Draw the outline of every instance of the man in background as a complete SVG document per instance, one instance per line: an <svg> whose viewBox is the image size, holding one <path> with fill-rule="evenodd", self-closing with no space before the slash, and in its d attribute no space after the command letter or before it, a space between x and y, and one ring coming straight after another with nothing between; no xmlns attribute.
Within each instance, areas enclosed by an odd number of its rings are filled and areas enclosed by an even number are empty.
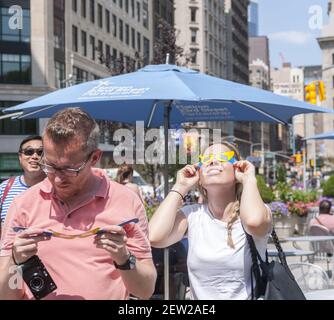
<svg viewBox="0 0 334 320"><path fill-rule="evenodd" d="M30 187L42 181L45 177L45 173L41 169L39 165L43 151L42 137L38 135L33 135L26 138L20 143L19 152L19 161L20 165L23 170L23 174L9 179L0 184L0 201L1 223L3 225L9 208L15 196L26 190ZM0 229L0 237L1 235L1 227Z"/></svg>

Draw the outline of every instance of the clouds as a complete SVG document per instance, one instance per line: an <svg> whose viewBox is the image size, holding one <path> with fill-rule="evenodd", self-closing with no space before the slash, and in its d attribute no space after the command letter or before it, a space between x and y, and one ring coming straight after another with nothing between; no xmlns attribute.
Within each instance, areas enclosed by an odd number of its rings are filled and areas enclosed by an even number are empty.
<svg viewBox="0 0 334 320"><path fill-rule="evenodd" d="M268 36L271 41L279 41L295 45L304 45L312 41L314 41L315 38L313 34L308 32L304 32L292 30L288 31L286 31L271 33Z"/></svg>

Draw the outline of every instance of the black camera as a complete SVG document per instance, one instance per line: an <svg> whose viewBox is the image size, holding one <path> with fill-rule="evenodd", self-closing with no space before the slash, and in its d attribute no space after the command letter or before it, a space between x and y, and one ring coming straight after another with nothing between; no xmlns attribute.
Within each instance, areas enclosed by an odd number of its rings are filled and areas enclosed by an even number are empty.
<svg viewBox="0 0 334 320"><path fill-rule="evenodd" d="M44 265L37 255L35 255L24 263L20 265L22 272L22 277L34 296L37 300L41 299L57 289L57 287Z"/></svg>

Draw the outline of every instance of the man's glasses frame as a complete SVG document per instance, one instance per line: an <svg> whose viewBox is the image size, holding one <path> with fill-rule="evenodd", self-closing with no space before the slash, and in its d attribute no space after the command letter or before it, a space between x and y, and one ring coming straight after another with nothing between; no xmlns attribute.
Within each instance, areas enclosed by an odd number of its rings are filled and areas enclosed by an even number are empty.
<svg viewBox="0 0 334 320"><path fill-rule="evenodd" d="M64 175L70 177L77 177L80 173L85 167L90 159L95 150L90 153L89 154L86 159L81 165L80 167L75 169L73 168L60 168L43 163L44 159L45 158L42 158L39 164L42 170L46 174L55 174L58 172L57 171L62 173Z"/></svg>

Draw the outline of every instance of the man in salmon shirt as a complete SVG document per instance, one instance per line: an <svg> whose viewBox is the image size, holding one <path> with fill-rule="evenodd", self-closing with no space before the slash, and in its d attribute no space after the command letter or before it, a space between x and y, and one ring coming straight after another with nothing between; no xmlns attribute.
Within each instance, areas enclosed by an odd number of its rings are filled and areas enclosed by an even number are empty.
<svg viewBox="0 0 334 320"><path fill-rule="evenodd" d="M153 294L156 278L156 272L152 259L145 210L139 198L127 188L110 180L101 169L93 168L100 159L103 152L98 149L99 139L99 129L97 123L85 112L78 108L69 108L56 113L48 123L43 136L44 152L40 165L48 177L44 181L32 187L14 200L7 217L0 255L0 299L35 299L29 286L24 283L21 287L13 287L14 268L26 266L37 254L58 288L46 295L43 299L128 299L130 294L143 299L148 299ZM131 219L139 219L138 223L122 227L117 225ZM97 228L102 228L104 233L90 232ZM16 227L22 227L22 231L18 233Z"/></svg>

